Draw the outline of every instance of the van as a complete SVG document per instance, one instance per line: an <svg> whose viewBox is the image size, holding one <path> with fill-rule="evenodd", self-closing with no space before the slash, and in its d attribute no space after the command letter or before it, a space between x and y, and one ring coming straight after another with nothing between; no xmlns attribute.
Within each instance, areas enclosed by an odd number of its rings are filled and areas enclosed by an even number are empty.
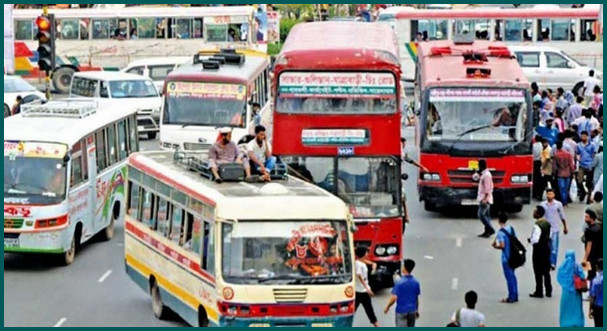
<svg viewBox="0 0 607 331"><path fill-rule="evenodd" d="M146 133L149 139L155 139L159 130L160 112L162 101L157 89L150 78L126 73L105 71L95 71L93 72L78 72L73 75L70 87L69 98L78 98L93 99L97 101L101 108L109 108L113 109L118 108L128 110L137 110L138 133Z"/></svg>
<svg viewBox="0 0 607 331"><path fill-rule="evenodd" d="M130 63L124 68L120 72L139 75L149 77L154 83L157 89L162 94L164 82L169 73L182 64L188 63L193 59L190 57L160 57L158 58L148 58L134 61Z"/></svg>
<svg viewBox="0 0 607 331"><path fill-rule="evenodd" d="M579 62L559 49L554 47L544 46L530 46L522 45L520 46L508 46L510 50L516 57L525 75L530 82L536 82L541 90L551 88L554 92L558 87L562 87L565 91L570 90L576 95L580 93L586 79L593 68ZM601 89L603 77L602 72L595 70L595 76L600 82Z"/></svg>

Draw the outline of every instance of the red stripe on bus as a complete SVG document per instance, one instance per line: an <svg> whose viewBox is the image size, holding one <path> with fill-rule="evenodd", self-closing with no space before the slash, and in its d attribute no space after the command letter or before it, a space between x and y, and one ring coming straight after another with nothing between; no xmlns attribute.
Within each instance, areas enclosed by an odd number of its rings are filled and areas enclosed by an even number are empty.
<svg viewBox="0 0 607 331"><path fill-rule="evenodd" d="M215 280L213 276L202 270L200 264L161 243L161 242L144 233L145 232L135 227L134 225L127 221L125 224L127 232L128 232L141 240L154 247L155 250L164 256L193 272L215 285Z"/></svg>

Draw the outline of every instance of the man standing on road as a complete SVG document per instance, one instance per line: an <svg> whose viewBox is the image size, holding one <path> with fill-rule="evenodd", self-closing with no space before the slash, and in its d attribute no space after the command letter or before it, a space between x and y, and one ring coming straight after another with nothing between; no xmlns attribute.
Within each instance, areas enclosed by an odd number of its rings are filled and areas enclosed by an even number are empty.
<svg viewBox="0 0 607 331"><path fill-rule="evenodd" d="M493 203L493 181L491 173L487 168L486 160L482 159L478 161L479 170L481 173L479 183L477 198L478 204L479 202L478 216L484 227L484 232L478 237L487 238L496 233L491 224L490 207Z"/></svg>
<svg viewBox="0 0 607 331"><path fill-rule="evenodd" d="M559 244L560 223L563 223L563 233L567 236L568 231L565 214L564 212L562 203L556 200L555 199L555 193L553 189L550 188L546 190L547 200L541 203L541 205L545 211L545 217L551 225L550 246L551 247L550 264L552 270L555 270L557 264L557 260Z"/></svg>
<svg viewBox="0 0 607 331"><path fill-rule="evenodd" d="M375 327L379 327L378 321L374 311L371 299L374 295L368 283L368 269L365 261L368 251L366 247L357 247L355 251L356 255L355 267L356 273L356 278L355 287L356 291L355 302L355 312L361 303L370 321Z"/></svg>
<svg viewBox="0 0 607 331"><path fill-rule="evenodd" d="M499 230L495 240L492 245L494 248L502 251L501 258L502 267L507 284L508 292L508 297L500 300L501 303L513 303L518 302L518 290L517 279L515 274L515 270L510 267L508 263L510 255L510 239L508 234L514 236L516 235L513 227L506 224L508 220L506 213L500 213L499 220L500 230Z"/></svg>
<svg viewBox="0 0 607 331"><path fill-rule="evenodd" d="M550 273L550 237L551 227L549 222L544 218L545 214L545 209L541 206L537 206L534 211L533 219L536 219L531 235L528 241L533 247L532 260L536 286L535 292L529 295L530 297L537 298L543 298L544 294L544 286L546 297L552 297L552 287Z"/></svg>
<svg viewBox="0 0 607 331"><path fill-rule="evenodd" d="M583 94L586 106L590 105L590 104L594 97L594 87L600 82L593 76L595 75L595 71L594 70L590 70L589 72L589 76L585 79L583 89Z"/></svg>
<svg viewBox="0 0 607 331"><path fill-rule="evenodd" d="M554 165L556 169L554 169L557 177L557 181L560 195L559 199L565 207L568 205L569 199L569 190L571 183L571 181L575 173L575 165L574 160L570 153L563 149L563 142L558 140L556 144L557 150L556 154L554 157Z"/></svg>
<svg viewBox="0 0 607 331"><path fill-rule="evenodd" d="M585 252L582 264L590 263L591 269L588 273L588 280L592 280L596 274L596 263L598 260L603 258L603 233L601 228L596 221L597 217L594 211L588 210L585 213L585 222L587 227L584 233L585 243Z"/></svg>
<svg viewBox="0 0 607 331"><path fill-rule="evenodd" d="M415 262L410 259L406 259L404 262L403 276L396 282L392 291L392 295L387 305L384 310L384 313L387 314L393 304L396 303L395 324L396 327L414 327L416 321L419 317L419 295L421 294L419 282L411 274L415 266Z"/></svg>
<svg viewBox="0 0 607 331"><path fill-rule="evenodd" d="M596 327L603 327L603 258L597 260L596 265L597 274L595 278L591 281L589 300L589 307L590 305L589 314L589 318L593 319Z"/></svg>
<svg viewBox="0 0 607 331"><path fill-rule="evenodd" d="M594 184L593 181L594 179L592 171L592 166L597 149L597 147L589 141L589 135L587 131L582 131L581 136L582 141L578 145L576 152L579 163L579 170L577 176L578 195L581 202L584 202L586 196L589 203L591 196L591 190Z"/></svg>

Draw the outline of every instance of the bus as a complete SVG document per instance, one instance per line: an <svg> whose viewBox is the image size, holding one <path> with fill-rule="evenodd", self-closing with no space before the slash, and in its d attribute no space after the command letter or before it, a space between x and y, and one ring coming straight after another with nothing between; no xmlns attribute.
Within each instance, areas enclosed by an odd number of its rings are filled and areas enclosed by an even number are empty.
<svg viewBox="0 0 607 331"><path fill-rule="evenodd" d="M494 203L504 210L512 212L520 212L525 204L530 203L533 171L533 158L531 148L531 140L533 133L533 116L529 85L518 63L504 43L474 40L463 40L453 41L446 40L420 43L417 70L416 102L421 104L416 139L420 149L420 162L430 170L420 176L418 182L419 196L427 211L435 211L442 207L454 205L479 205L476 199L479 178L478 159L485 159L492 174L495 187L494 194Z"/></svg>
<svg viewBox="0 0 607 331"><path fill-rule="evenodd" d="M164 99L160 127L160 145L162 149L207 150L217 139L217 127L233 127L232 139L239 141L244 137L254 134L254 125L259 124L268 127L271 119L270 76L270 61L268 55L252 51L237 51L225 49L217 52L198 53L190 64L182 65L169 74L165 81L163 97ZM252 109L254 104L259 104L260 109L254 117Z"/></svg>
<svg viewBox="0 0 607 331"><path fill-rule="evenodd" d="M164 151L134 154L128 160L128 211L125 223L125 261L128 275L138 287L151 295L153 314L163 319L169 309L194 326L249 327L283 327L352 326L354 311L354 260L352 234L353 224L345 203L322 189L294 178L284 178L267 184L236 182L217 184L209 178L208 154Z"/></svg>
<svg viewBox="0 0 607 331"><path fill-rule="evenodd" d="M556 47L568 54L580 63L602 70L603 58L602 31L598 23L600 8L598 4L587 4L582 8L563 8L556 5L538 5L530 9L477 8L444 10L436 9L407 9L394 14L395 18L393 22L387 17L384 22L393 24L398 40L405 79L413 81L415 64L417 60L420 40L416 40L419 32L423 41L444 40L453 40L454 36L468 34L478 40L502 41L509 45L526 45L530 44Z"/></svg>
<svg viewBox="0 0 607 331"><path fill-rule="evenodd" d="M370 258L379 265L379 276L373 279L372 287L392 286L394 272L398 272L403 252L403 214L400 172L401 97L400 66L396 39L391 29L385 25L369 25L350 22L315 22L296 25L291 31L275 63L274 80L274 100L272 145L274 155L279 156L290 168L292 173L313 183L340 197L348 204L356 222L355 245L369 248Z"/></svg>
<svg viewBox="0 0 607 331"><path fill-rule="evenodd" d="M61 264L68 265L72 263L80 246L98 234L104 241L113 238L115 224L125 216L125 205L126 157L139 149L138 142L136 112L107 110L99 111L96 102L68 99L39 105L22 105L22 113L4 120L4 253L45 253L57 255Z"/></svg>
<svg viewBox="0 0 607 331"><path fill-rule="evenodd" d="M255 49L265 52L266 44L257 37L254 6L200 7L179 7L147 6L143 7L73 9L50 9L49 13L55 16L57 29L56 52L56 67L52 76L53 86L64 94L68 90L71 76L76 71L104 70L117 71L132 61L151 57L188 56L204 49L216 49L227 47L242 49ZM16 51L16 74L31 79L39 79L45 73L39 70L37 64L37 28L34 20L41 15L40 9L15 9L13 13Z"/></svg>

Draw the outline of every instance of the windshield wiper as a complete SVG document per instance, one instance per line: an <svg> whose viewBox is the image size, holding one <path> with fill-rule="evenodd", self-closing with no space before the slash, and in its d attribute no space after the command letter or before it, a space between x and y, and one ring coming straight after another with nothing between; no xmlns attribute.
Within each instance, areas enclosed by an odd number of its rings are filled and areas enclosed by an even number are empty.
<svg viewBox="0 0 607 331"><path fill-rule="evenodd" d="M346 281L346 275L327 275L323 276L318 276L314 277L314 276L303 277L297 278L295 284L301 285L308 284L339 284Z"/></svg>
<svg viewBox="0 0 607 331"><path fill-rule="evenodd" d="M461 133L457 135L457 139L451 144L447 153L447 154L451 154L452 151L456 144L465 136L471 133L473 133L491 127L491 125L482 125L484 126L480 126L472 128Z"/></svg>
<svg viewBox="0 0 607 331"><path fill-rule="evenodd" d="M8 191L15 190L20 192L18 193L21 194L33 193L21 190L23 189L19 189L19 187L32 188L41 191L33 194L42 194L47 193L47 189L40 186L30 184L16 183L11 185L10 186L8 190ZM19 193L21 192L23 192L23 193Z"/></svg>

